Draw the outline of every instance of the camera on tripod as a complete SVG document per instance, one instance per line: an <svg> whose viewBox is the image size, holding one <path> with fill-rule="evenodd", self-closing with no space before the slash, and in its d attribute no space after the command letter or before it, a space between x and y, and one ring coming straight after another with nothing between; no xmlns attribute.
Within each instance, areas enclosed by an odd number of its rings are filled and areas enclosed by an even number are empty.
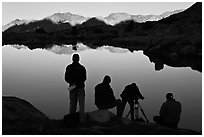
<svg viewBox="0 0 204 137"><path fill-rule="evenodd" d="M121 95L120 95L124 104L126 104L128 102L130 106L130 110L127 115L126 117L127 119L130 114L131 114L131 120L134 121L141 121L145 122L140 116L139 118L139 111L140 109L142 113L145 118L145 119L147 123L148 121L148 120L138 100L141 99L143 100L144 98L140 92L138 86L137 87L136 83L132 83L132 84L126 86Z"/></svg>
<svg viewBox="0 0 204 137"><path fill-rule="evenodd" d="M147 118L145 113L138 100L136 101L135 99L134 104L134 121L141 122L149 122L149 120ZM141 111L145 119L145 120L141 117L139 115L139 109ZM127 119L130 114L131 112L131 110L130 110L127 115L126 117Z"/></svg>

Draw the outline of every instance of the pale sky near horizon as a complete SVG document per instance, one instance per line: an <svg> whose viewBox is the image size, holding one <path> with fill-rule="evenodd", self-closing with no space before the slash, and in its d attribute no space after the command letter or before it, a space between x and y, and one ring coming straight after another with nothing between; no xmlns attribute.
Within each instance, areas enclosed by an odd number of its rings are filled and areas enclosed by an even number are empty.
<svg viewBox="0 0 204 137"><path fill-rule="evenodd" d="M43 18L51 15L58 12L69 12L75 14L81 15L85 17L93 17L100 16L105 17L112 13L121 12L119 13L123 12L134 15L146 15L151 14L158 15L168 11L171 11L181 9L186 9L193 5L196 2L2 2L2 25L4 25L16 19L28 19L28 20L32 19L39 20Z"/></svg>

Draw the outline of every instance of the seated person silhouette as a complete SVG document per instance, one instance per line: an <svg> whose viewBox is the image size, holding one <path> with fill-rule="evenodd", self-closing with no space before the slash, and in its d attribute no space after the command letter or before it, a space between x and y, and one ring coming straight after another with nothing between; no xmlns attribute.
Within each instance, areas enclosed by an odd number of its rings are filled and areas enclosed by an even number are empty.
<svg viewBox="0 0 204 137"><path fill-rule="evenodd" d="M111 81L111 80L110 76L106 75L104 78L102 83L98 84L95 88L95 104L99 110L104 109L108 109L112 108L117 107L117 115L120 119L121 115L121 100L115 98L113 90L110 85Z"/></svg>
<svg viewBox="0 0 204 137"><path fill-rule="evenodd" d="M166 95L166 99L167 99L162 105L160 109L160 116L154 116L153 119L156 123L166 126L174 128L177 128L177 124L179 123L181 112L181 103L177 101L173 98L173 94L171 93L167 93Z"/></svg>
<svg viewBox="0 0 204 137"><path fill-rule="evenodd" d="M121 96L122 100L122 114L123 114L127 101L130 107L131 120L133 121L135 120L134 117L135 119L134 108L134 104L137 103L138 103L138 99L144 99L144 98L140 92L138 86L137 87L136 83L132 83L132 84L127 85L120 96Z"/></svg>

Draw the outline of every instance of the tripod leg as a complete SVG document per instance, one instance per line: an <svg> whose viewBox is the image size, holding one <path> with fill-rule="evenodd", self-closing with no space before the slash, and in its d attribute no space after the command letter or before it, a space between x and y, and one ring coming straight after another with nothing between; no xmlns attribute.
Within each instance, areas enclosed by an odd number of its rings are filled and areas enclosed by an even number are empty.
<svg viewBox="0 0 204 137"><path fill-rule="evenodd" d="M129 116L131 111L130 110L126 116L127 119L128 117Z"/></svg>
<svg viewBox="0 0 204 137"><path fill-rule="evenodd" d="M126 115L126 119L131 113L131 120L134 121L134 116L135 118L134 113L135 109L136 110L135 104L134 104L133 100L128 100L128 103L130 107L130 110L127 116Z"/></svg>
<svg viewBox="0 0 204 137"><path fill-rule="evenodd" d="M124 111L127 101L127 99L123 98L122 99L121 110L122 116ZM126 116L127 119L130 114L130 110Z"/></svg>
<svg viewBox="0 0 204 137"><path fill-rule="evenodd" d="M150 122L149 121L146 116L144 112L144 111L139 103L138 102L138 107L139 107L142 113L146 120L146 122Z"/></svg>

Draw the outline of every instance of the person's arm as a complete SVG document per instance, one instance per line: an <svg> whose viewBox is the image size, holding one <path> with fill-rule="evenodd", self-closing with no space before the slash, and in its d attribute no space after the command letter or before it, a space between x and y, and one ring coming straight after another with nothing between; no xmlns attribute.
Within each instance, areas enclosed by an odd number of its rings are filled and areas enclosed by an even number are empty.
<svg viewBox="0 0 204 137"><path fill-rule="evenodd" d="M85 82L87 78L86 74L86 70L85 67L80 64L79 68L80 66L80 69L77 74L77 80L80 84L81 83Z"/></svg>
<svg viewBox="0 0 204 137"><path fill-rule="evenodd" d="M97 107L98 103L98 98L97 89L97 85L95 88L95 96L94 94L95 98L95 104Z"/></svg>
<svg viewBox="0 0 204 137"><path fill-rule="evenodd" d="M104 97L102 92L101 91L101 85L100 84L96 86L95 89L95 104L97 107L98 108L102 107L103 105L103 101Z"/></svg>
<svg viewBox="0 0 204 137"><path fill-rule="evenodd" d="M115 100L117 99L115 98L113 90L109 84L109 90L108 91L110 92L110 96L112 96L112 99Z"/></svg>
<svg viewBox="0 0 204 137"><path fill-rule="evenodd" d="M163 103L160 109L160 112L159 113L161 117L164 117L166 113L166 107L165 103Z"/></svg>
<svg viewBox="0 0 204 137"><path fill-rule="evenodd" d="M74 79L72 71L73 67L70 65L68 65L66 69L65 76L65 81L71 85L74 85Z"/></svg>
<svg viewBox="0 0 204 137"><path fill-rule="evenodd" d="M87 78L86 71L85 67L83 67L83 73L82 80L85 81L86 81Z"/></svg>
<svg viewBox="0 0 204 137"><path fill-rule="evenodd" d="M136 92L136 97L143 100L144 98L140 91L138 87L134 90L136 90L135 94Z"/></svg>
<svg viewBox="0 0 204 137"><path fill-rule="evenodd" d="M180 101L179 103L179 111L180 115L182 111L182 107Z"/></svg>
<svg viewBox="0 0 204 137"><path fill-rule="evenodd" d="M127 95L126 94L127 87L125 87L125 88L120 95L120 96L122 99L126 98Z"/></svg>
<svg viewBox="0 0 204 137"><path fill-rule="evenodd" d="M69 66L67 66L66 69L65 73L65 77L64 78L67 83L70 83L70 79L69 75L70 73Z"/></svg>

